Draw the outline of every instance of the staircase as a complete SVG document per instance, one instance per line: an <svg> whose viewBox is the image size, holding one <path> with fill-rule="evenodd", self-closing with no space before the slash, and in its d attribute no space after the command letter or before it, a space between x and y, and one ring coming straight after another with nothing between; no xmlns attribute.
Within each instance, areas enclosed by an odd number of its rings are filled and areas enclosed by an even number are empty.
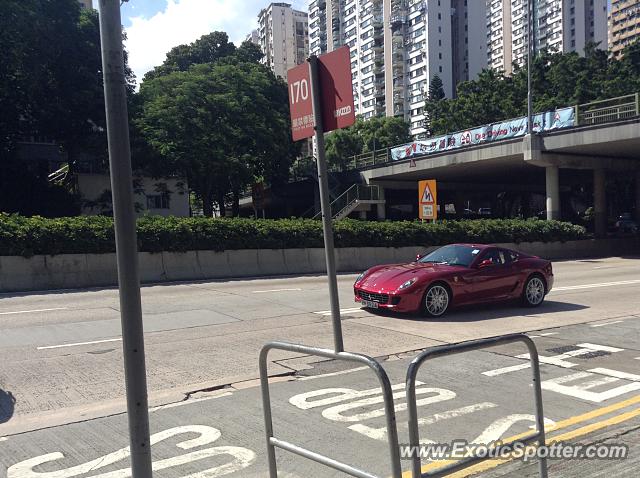
<svg viewBox="0 0 640 478"><path fill-rule="evenodd" d="M379 186L375 185L370 185L354 184L334 200L331 204L331 214L333 219L338 220L346 217L355 210L362 204L382 204L386 201L380 198ZM316 219L320 218L322 213L318 212L313 218Z"/></svg>

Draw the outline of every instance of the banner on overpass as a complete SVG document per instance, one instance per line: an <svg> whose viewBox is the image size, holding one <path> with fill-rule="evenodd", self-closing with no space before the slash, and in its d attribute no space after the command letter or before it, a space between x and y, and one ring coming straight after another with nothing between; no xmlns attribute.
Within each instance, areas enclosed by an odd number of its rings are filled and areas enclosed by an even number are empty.
<svg viewBox="0 0 640 478"><path fill-rule="evenodd" d="M475 145L507 139L524 136L527 129L527 117L521 117L487 125L463 131L412 142L392 149L391 156L393 160L401 160L415 156L435 153L460 148L471 145ZM575 126L575 113L573 107L568 107L538 114L533 117L533 128L534 132L548 131Z"/></svg>

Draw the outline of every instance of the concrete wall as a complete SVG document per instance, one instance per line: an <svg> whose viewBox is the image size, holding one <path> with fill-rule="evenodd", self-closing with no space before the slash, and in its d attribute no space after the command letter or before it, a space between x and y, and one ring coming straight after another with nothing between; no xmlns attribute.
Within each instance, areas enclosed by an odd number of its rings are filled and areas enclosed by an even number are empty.
<svg viewBox="0 0 640 478"><path fill-rule="evenodd" d="M220 252L208 251L192 251L184 253L139 253L141 282L159 282L189 280L221 279L292 274L321 273L325 271L324 249L319 248L308 249L237 250ZM41 255L28 258L13 256L0 256L0 292L112 286L117 285L116 259L114 253L106 254L71 254L52 256ZM544 243L503 244L503 246L530 253L553 260L640 254L640 239L610 239ZM380 247L336 248L336 264L338 272L352 272L361 271L376 264L409 262L415 259L417 253L426 253L429 249L419 247L384 248Z"/></svg>

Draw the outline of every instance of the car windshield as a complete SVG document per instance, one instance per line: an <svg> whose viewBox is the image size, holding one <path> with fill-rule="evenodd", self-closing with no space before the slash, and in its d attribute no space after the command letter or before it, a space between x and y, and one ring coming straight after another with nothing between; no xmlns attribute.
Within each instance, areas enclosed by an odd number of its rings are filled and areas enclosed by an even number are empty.
<svg viewBox="0 0 640 478"><path fill-rule="evenodd" d="M480 251L479 249L470 246L460 245L448 245L440 248L432 252L421 258L418 262L425 263L437 263L451 265L456 265L468 267L473 261Z"/></svg>

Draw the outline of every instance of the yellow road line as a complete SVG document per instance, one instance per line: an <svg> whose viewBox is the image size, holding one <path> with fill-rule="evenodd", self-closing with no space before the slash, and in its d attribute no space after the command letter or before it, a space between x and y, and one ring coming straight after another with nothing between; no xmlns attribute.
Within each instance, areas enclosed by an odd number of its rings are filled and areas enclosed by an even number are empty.
<svg viewBox="0 0 640 478"><path fill-rule="evenodd" d="M544 427L546 432L557 431L582 422L605 415L610 413L636 404L640 404L640 395L605 407L599 408L586 413L565 419ZM597 422L557 436L549 438L548 443L553 443L564 440L568 440L577 436L581 436L610 425L620 423L636 416L640 415L640 408L629 412L615 416L601 422ZM509 458L505 459L491 460L485 462L479 463L449 476L454 477L465 477L486 470L493 468L503 463L513 460L515 458ZM440 460L422 466L421 470L423 473L434 470L455 462L457 460ZM504 439L502 442L506 443L518 440L531 434L530 430ZM412 478L411 471L407 471L402 474L402 478Z"/></svg>

